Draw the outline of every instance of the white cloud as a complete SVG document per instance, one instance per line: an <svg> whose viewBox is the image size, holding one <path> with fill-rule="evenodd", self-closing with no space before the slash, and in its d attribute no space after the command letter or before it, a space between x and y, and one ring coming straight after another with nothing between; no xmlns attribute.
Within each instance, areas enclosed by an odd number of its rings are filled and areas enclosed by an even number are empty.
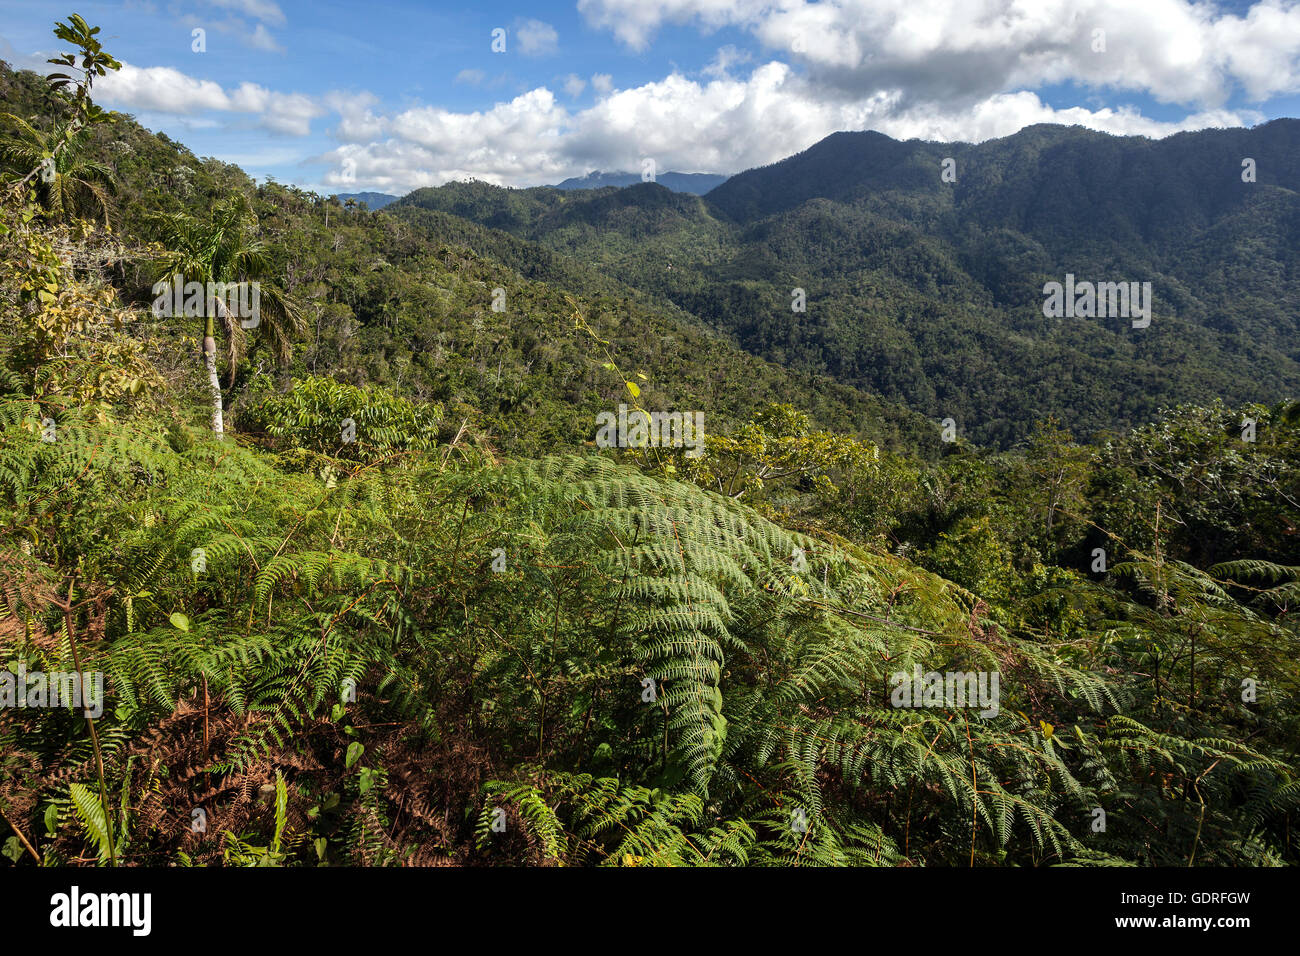
<svg viewBox="0 0 1300 956"><path fill-rule="evenodd" d="M303 136L309 134L311 119L324 114L323 108L310 97L302 94L274 92L258 85L246 82L229 92L216 82L196 79L169 67L140 68L124 62L120 71L109 73L95 85L96 99L115 109L146 110L190 116L207 111L256 114L259 126L288 135Z"/></svg>
<svg viewBox="0 0 1300 956"><path fill-rule="evenodd" d="M1260 101L1277 93L1294 91L1300 87L1300 72L1295 51L1300 48L1300 4L1285 8L1279 3L1261 4L1252 7L1246 18L1226 17L1214 24L1213 44L1222 48L1226 71L1239 81L1253 100Z"/></svg>
<svg viewBox="0 0 1300 956"><path fill-rule="evenodd" d="M586 88L587 82L571 72L565 79L563 88L568 95L572 98L578 97Z"/></svg>
<svg viewBox="0 0 1300 956"><path fill-rule="evenodd" d="M959 114L947 114L924 107L883 118L872 128L898 139L921 139L943 141L981 142L988 139L1009 136L1028 126L1041 123L1076 125L1116 135L1137 135L1159 138L1183 131L1210 128L1238 126L1262 121L1264 117L1257 113L1210 110L1190 115L1177 122L1156 121L1129 107L1096 109L1075 108L1057 109L1043 103L1034 92L1022 91L1017 93L998 94Z"/></svg>
<svg viewBox="0 0 1300 956"><path fill-rule="evenodd" d="M515 20L515 38L519 52L527 56L540 56L554 54L558 48L558 34L554 27L547 23L534 19Z"/></svg>
<svg viewBox="0 0 1300 956"><path fill-rule="evenodd" d="M120 71L110 73L96 83L97 98L116 107L124 106L133 109L145 109L178 113L188 113L206 110L229 110L230 102L221 85L213 81L195 79L171 68L163 67L140 68L124 62Z"/></svg>
<svg viewBox="0 0 1300 956"><path fill-rule="evenodd" d="M731 24L748 30L770 48L806 66L812 80L844 94L870 95L882 90L903 90L908 100L979 102L998 92L1069 81L1094 87L1145 92L1162 101L1218 107L1239 87L1254 100L1300 89L1300 4L1292 0L1260 0L1243 17L1194 0L916 0L659 0L579 0L578 8L592 25L608 29L632 49L644 49L662 24L695 22L707 30ZM1105 52L1094 51L1095 30L1105 31Z"/></svg>
<svg viewBox="0 0 1300 956"><path fill-rule="evenodd" d="M460 70L454 79L455 83L473 86L477 86L482 84L486 76L484 70L470 68Z"/></svg>
<svg viewBox="0 0 1300 956"><path fill-rule="evenodd" d="M612 75L608 74L598 74L592 74L591 83L593 90L602 95L607 94L613 89Z"/></svg>
<svg viewBox="0 0 1300 956"><path fill-rule="evenodd" d="M339 115L340 121L333 133L339 139L346 142L365 142L385 135L385 121L373 113L372 108L379 104L378 98L370 92L351 93L332 91L323 98L325 105Z"/></svg>

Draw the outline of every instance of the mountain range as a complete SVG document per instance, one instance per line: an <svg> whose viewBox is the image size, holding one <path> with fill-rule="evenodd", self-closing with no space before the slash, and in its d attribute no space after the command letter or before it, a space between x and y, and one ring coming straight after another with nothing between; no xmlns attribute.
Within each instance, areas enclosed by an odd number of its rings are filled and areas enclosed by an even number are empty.
<svg viewBox="0 0 1300 956"><path fill-rule="evenodd" d="M414 209L437 209L545 245L689 313L747 350L778 364L830 376L938 419L952 418L959 432L981 443L1008 447L1029 433L1037 420L1053 415L1085 435L1150 419L1162 406L1221 398L1229 402L1270 401L1300 390L1300 121L1286 118L1251 129L1205 130L1154 140L1044 124L977 145L895 140L876 132L838 132L788 160L735 175L703 196L676 193L655 182L576 193L547 187L509 190L480 183L455 183L411 193L388 210L399 217ZM1095 282L1152 283L1153 317L1149 327L1136 329L1123 317L1050 318L1044 314L1045 286L1069 277Z"/></svg>
<svg viewBox="0 0 1300 956"><path fill-rule="evenodd" d="M682 173L670 171L657 176L655 181L671 191L702 195L722 184L729 178L724 175L701 173ZM563 190L579 190L629 186L642 183L643 179L639 173L594 171L583 177L572 177L550 187ZM358 202L365 202L370 210L378 211L403 197L378 192L338 193L338 198L345 201L350 198Z"/></svg>
<svg viewBox="0 0 1300 956"><path fill-rule="evenodd" d="M683 173L670 171L656 175L654 181L672 191L702 195L719 186L729 178L724 175L701 173ZM644 182L641 174L628 172L607 172L595 171L583 177L573 177L556 184L554 188L565 190L596 189L607 187L626 187Z"/></svg>
<svg viewBox="0 0 1300 956"><path fill-rule="evenodd" d="M378 192L362 192L358 193L340 193L336 197L343 201L352 199L359 203L365 202L370 210L376 211L398 200L400 197Z"/></svg>

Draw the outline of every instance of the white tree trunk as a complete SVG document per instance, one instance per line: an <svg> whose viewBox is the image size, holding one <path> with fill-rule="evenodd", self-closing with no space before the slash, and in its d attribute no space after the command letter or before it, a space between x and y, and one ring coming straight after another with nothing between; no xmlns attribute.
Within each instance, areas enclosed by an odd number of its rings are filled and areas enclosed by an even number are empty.
<svg viewBox="0 0 1300 956"><path fill-rule="evenodd" d="M212 336L205 336L203 347L204 362L212 395L212 428L218 439L222 439L224 435L223 404L222 395L215 360L215 342Z"/></svg>

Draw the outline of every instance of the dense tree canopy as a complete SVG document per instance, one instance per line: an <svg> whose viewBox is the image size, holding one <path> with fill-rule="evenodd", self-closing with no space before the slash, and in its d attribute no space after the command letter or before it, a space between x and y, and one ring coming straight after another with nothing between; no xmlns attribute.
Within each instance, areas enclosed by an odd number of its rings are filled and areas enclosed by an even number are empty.
<svg viewBox="0 0 1300 956"><path fill-rule="evenodd" d="M759 356L870 391L936 419L954 418L962 435L987 446L1010 447L1028 437L1037 420L1053 415L1087 439L1103 429L1144 424L1166 406L1221 398L1232 403L1281 400L1300 390L1300 259L1300 120L1281 119L1247 130L1205 130L1161 139L1110 136L1076 127L1036 126L979 145L896 141L876 132L838 133L780 163L738 174L703 197L672 193L655 183L570 193L548 188L509 190L475 182L415 191L386 211L417 222L421 211L443 211L529 239L598 266L660 302L683 308ZM1151 282L1151 325L1139 329L1120 317L1046 318L1043 286L1068 274L1089 282ZM1247 157L1253 162L1250 182L1242 170Z"/></svg>

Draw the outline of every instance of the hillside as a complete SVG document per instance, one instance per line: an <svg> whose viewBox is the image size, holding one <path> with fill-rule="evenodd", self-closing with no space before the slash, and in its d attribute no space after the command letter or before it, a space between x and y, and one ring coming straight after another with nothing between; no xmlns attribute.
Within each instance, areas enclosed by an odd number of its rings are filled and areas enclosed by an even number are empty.
<svg viewBox="0 0 1300 956"><path fill-rule="evenodd" d="M342 195L329 199L284 186L256 187L242 171L214 160L195 158L185 147L145 131L129 117L115 113L95 135L106 164L117 178L119 228L145 235L155 214L207 210L234 191L250 195L266 235L283 239L273 253L287 292L304 299L312 343L295 355L278 380L327 368L349 384L395 386L417 399L461 405L504 452L581 447L591 441L593 414L623 387L574 326L575 304L623 365L645 374L645 399L666 408L708 408L711 428L725 430L771 402L791 403L810 414L814 422L933 458L941 446L925 418L823 377L757 360L669 303L654 302L638 291L538 245L442 216L419 217L410 225L345 207ZM44 82L33 73L14 73L0 65L0 91L14 110L36 112ZM270 382L256 376L257 345L234 375L236 389L229 401L237 412L249 391ZM137 269L124 281L124 291L137 302L147 301L149 278ZM506 312L492 311L495 288L505 289Z"/></svg>
<svg viewBox="0 0 1300 956"><path fill-rule="evenodd" d="M548 245L690 312L752 352L781 364L823 373L939 419L950 417L974 441L1006 447L1025 437L1038 417L1051 413L1084 434L1135 424L1180 401L1272 401L1300 389L1299 120L1279 120L1251 130L1210 130L1154 141L1043 125L979 145L899 142L877 133L839 133L780 163L736 175L699 200L646 186L581 194L561 204L548 190L467 189L457 184L413 193L399 205L443 209ZM1050 319L1043 316L1044 286L1069 274L1082 281L1151 282L1153 321L1136 330L1124 318ZM1254 159L1257 182L1242 182L1243 158ZM794 288L805 289L806 312L791 311ZM943 160L955 159L956 182L942 182Z"/></svg>

